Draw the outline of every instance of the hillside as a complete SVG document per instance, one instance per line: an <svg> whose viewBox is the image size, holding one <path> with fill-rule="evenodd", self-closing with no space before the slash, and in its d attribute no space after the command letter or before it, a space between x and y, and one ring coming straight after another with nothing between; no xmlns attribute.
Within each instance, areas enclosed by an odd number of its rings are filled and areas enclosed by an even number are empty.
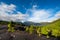
<svg viewBox="0 0 60 40"><path fill-rule="evenodd" d="M60 29L60 19L57 20L47 25L42 27L42 32L43 34L47 34L47 30L52 30L52 35L58 36L59 35L60 37L60 31L59 33ZM43 31L44 31L44 32L43 33Z"/></svg>

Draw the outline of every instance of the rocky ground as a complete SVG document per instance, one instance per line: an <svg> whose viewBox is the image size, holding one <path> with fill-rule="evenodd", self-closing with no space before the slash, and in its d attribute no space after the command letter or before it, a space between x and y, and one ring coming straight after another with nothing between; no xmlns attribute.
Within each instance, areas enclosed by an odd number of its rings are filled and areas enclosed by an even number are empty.
<svg viewBox="0 0 60 40"><path fill-rule="evenodd" d="M35 34L31 34L31 35L24 31L17 31L12 33L8 32L5 30L0 30L0 40L60 40L60 39L58 39L54 37L46 38L47 37L43 35L39 37L39 36Z"/></svg>
<svg viewBox="0 0 60 40"><path fill-rule="evenodd" d="M41 35L40 37L36 34L35 33L31 34L28 33L24 31L16 31L12 33L8 32L6 26L5 28L5 24L4 26L0 26L0 40L60 40L60 37L56 37L58 38L54 37L46 38L46 36L45 35Z"/></svg>

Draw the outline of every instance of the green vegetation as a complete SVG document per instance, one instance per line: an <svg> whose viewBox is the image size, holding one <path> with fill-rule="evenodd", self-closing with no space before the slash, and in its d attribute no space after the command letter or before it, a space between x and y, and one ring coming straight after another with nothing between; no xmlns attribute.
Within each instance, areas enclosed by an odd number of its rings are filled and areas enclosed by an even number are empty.
<svg viewBox="0 0 60 40"><path fill-rule="evenodd" d="M15 31L13 26L12 22L9 22L8 27L8 31L10 32L14 32Z"/></svg>
<svg viewBox="0 0 60 40"><path fill-rule="evenodd" d="M27 26L25 31L29 33L29 26L28 28Z"/></svg>
<svg viewBox="0 0 60 40"><path fill-rule="evenodd" d="M47 36L48 32L48 28L50 30L52 30L52 35L56 36L60 36L60 31L59 33L60 29L60 25L59 22L60 24L60 19L58 20L57 20L53 22L48 25L42 27L42 34L46 34Z"/></svg>
<svg viewBox="0 0 60 40"><path fill-rule="evenodd" d="M29 29L29 33L32 34L34 32L34 28L32 24Z"/></svg>
<svg viewBox="0 0 60 40"><path fill-rule="evenodd" d="M44 26L40 26L35 28L33 27L35 26L30 26L30 28L27 27L26 30L29 30L30 35L34 30L35 29L38 35L40 36L42 34L48 35L47 36L48 39L49 37L48 33L49 35L49 30L51 30L51 35L56 37L59 36L60 36L60 19L58 20L57 20L49 24Z"/></svg>
<svg viewBox="0 0 60 40"><path fill-rule="evenodd" d="M41 27L38 27L37 29L37 33L40 37L41 35Z"/></svg>

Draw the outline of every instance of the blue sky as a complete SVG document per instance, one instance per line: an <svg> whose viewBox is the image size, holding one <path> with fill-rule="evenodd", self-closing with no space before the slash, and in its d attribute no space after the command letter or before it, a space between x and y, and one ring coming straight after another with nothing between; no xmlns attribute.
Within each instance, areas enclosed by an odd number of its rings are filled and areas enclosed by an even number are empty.
<svg viewBox="0 0 60 40"><path fill-rule="evenodd" d="M51 22L60 18L60 0L0 0L0 20L10 21L10 20L14 21L18 21L18 22L22 21L22 22L26 21L39 22Z"/></svg>

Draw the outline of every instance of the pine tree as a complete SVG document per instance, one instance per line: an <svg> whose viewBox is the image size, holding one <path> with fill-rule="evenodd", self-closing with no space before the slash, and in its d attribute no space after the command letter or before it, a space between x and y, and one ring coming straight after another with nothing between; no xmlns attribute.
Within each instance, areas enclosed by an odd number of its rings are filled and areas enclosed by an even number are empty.
<svg viewBox="0 0 60 40"><path fill-rule="evenodd" d="M33 25L31 25L29 29L29 33L32 34L34 30Z"/></svg>
<svg viewBox="0 0 60 40"><path fill-rule="evenodd" d="M14 32L15 31L13 26L11 25L13 25L11 20L8 25L8 31L10 32Z"/></svg>
<svg viewBox="0 0 60 40"><path fill-rule="evenodd" d="M38 35L41 36L41 27L38 27L37 32Z"/></svg>

